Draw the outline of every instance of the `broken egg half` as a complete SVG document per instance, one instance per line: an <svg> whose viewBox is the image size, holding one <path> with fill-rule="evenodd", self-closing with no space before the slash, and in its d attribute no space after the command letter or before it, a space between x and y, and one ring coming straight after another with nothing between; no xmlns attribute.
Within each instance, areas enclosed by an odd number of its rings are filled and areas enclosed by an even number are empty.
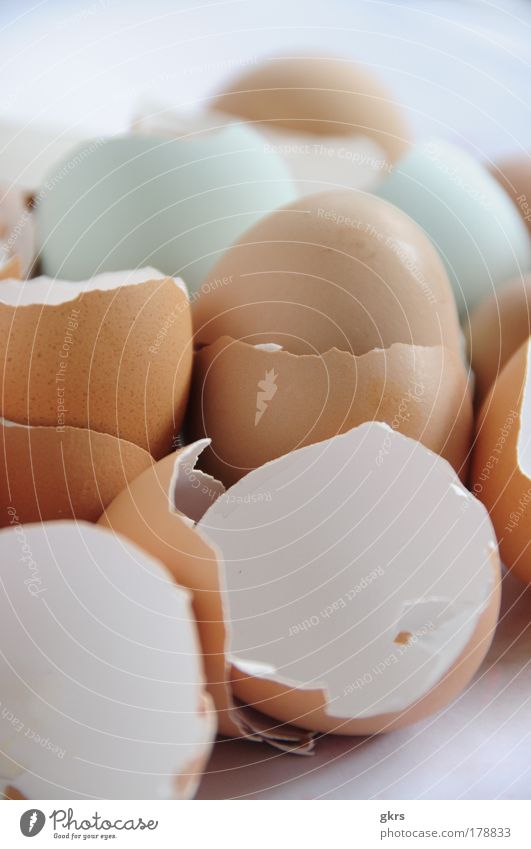
<svg viewBox="0 0 531 849"><path fill-rule="evenodd" d="M501 556L504 563L514 574L526 582L531 583L531 552L529 544L531 536L531 340L527 339L505 365L484 401L477 422L477 430L472 464L471 489L487 508L497 533Z"/></svg>
<svg viewBox="0 0 531 849"><path fill-rule="evenodd" d="M138 547L99 527L81 522L54 522L3 529L0 533L0 659L2 718L0 725L0 790L7 796L17 795L30 799L181 799L193 796L211 749L216 723L204 686L202 661L188 592L177 585L162 565Z"/></svg>
<svg viewBox="0 0 531 849"><path fill-rule="evenodd" d="M206 441L188 447L175 458L168 457L147 471L108 507L101 521L159 557L179 581L191 589L203 647L208 646L205 667L221 718L221 733L240 737L245 726L251 739L264 739L289 749L281 733L291 733L291 750L307 752L312 738L296 738L297 729L344 734L380 733L421 719L455 698L475 674L492 640L499 608L499 561L495 535L486 510L461 484L449 464L417 442L380 423L367 423L323 442L296 450L253 471L224 493L213 479L194 469L195 462ZM192 544L203 560L185 566L185 555ZM189 511L189 489L195 491L192 512L197 524L178 515ZM184 529L194 537L184 544Z"/></svg>
<svg viewBox="0 0 531 849"><path fill-rule="evenodd" d="M150 454L142 448L117 437L85 428L63 427L28 427L0 419L0 527L14 524L73 518L96 522L103 510L125 486L154 462Z"/></svg>
<svg viewBox="0 0 531 849"><path fill-rule="evenodd" d="M499 559L494 531L484 507L462 486L449 464L419 444L380 423L368 423L324 442L297 450L250 473L214 502L196 526L222 554L233 692L246 704L274 718L312 731L342 734L373 734L418 721L455 698L475 674L492 640L499 610Z"/></svg>
<svg viewBox="0 0 531 849"><path fill-rule="evenodd" d="M459 354L440 346L424 347L396 343L385 349L376 349L359 356L334 348L322 354L296 355L276 345L253 345L224 337L196 352L192 394L186 421L186 432L191 441L208 436L213 442L201 457L201 467L230 486L253 469L305 445L321 441L367 421L378 420L419 441L448 460L462 478L466 476L473 425L472 406L467 373Z"/></svg>
<svg viewBox="0 0 531 849"><path fill-rule="evenodd" d="M132 442L158 458L169 452L184 417L192 371L191 322L189 299L185 286L179 279L165 277L152 268L99 275L79 283L40 277L24 282L6 279L0 287L0 315L1 415L12 422L28 425L87 428Z"/></svg>
<svg viewBox="0 0 531 849"><path fill-rule="evenodd" d="M240 74L228 82L212 101L212 107L268 131L270 140L276 136L278 144L300 143L303 137L305 144L332 142L337 160L353 140L370 142L370 155L381 162L393 162L405 152L409 145L409 130L401 110L390 92L367 69L350 59L332 56L301 54L289 56L272 56ZM344 169L348 173L349 162L345 158Z"/></svg>

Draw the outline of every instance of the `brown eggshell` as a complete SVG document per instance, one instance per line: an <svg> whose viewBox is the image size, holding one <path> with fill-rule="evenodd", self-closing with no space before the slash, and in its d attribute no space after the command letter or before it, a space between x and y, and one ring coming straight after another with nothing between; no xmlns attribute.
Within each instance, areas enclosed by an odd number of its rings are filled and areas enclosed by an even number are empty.
<svg viewBox="0 0 531 849"><path fill-rule="evenodd" d="M458 696L471 680L483 661L492 641L497 625L501 593L501 583L499 575L499 562L497 553L492 555L492 566L496 584L487 607L479 619L468 645L450 669L428 693L404 711L377 715L359 719L340 719L330 716L326 710L326 701L321 690L307 691L289 688L266 679L247 677L233 666L232 673L233 690L242 701L280 721L290 722L309 730L318 728L323 732L340 735L370 735L392 731L419 721L441 709Z"/></svg>
<svg viewBox="0 0 531 849"><path fill-rule="evenodd" d="M460 338L456 307L446 272L433 245L410 218L391 204L357 190L326 192L301 199L270 214L253 227L218 261L193 305L195 339L198 344L208 344L225 335L252 343L274 342L295 353L322 353L334 347L360 355L376 348L385 348L396 342L426 346L441 345L457 352Z"/></svg>
<svg viewBox="0 0 531 849"><path fill-rule="evenodd" d="M103 510L127 484L153 463L150 454L138 446L110 435L77 428L28 427L13 425L0 425L0 527L21 523L69 519L96 521Z"/></svg>
<svg viewBox="0 0 531 849"><path fill-rule="evenodd" d="M531 154L521 154L504 159L494 165L490 168L491 172L505 189L515 204L528 228L531 235Z"/></svg>
<svg viewBox="0 0 531 849"><path fill-rule="evenodd" d="M175 455L169 455L144 472L127 488L123 490L107 508L99 520L100 524L126 536L165 565L179 584L191 590L193 594L193 608L197 619L204 656L206 676L209 682L209 690L215 702L220 718L220 728L229 734L230 718L230 706L228 701L224 652L225 630L216 553L182 516L170 510L168 494L176 460Z"/></svg>
<svg viewBox="0 0 531 849"><path fill-rule="evenodd" d="M14 256L9 259L5 264L0 267L0 280L9 279L22 279L22 267L20 257Z"/></svg>
<svg viewBox="0 0 531 849"><path fill-rule="evenodd" d="M503 369L485 400L478 419L475 448L473 456L471 480L471 491L481 500L488 510L497 535L502 559L506 566L524 581L531 583L531 464L529 458L529 422L531 418L530 384L531 372L529 364L531 349L528 339L510 359Z"/></svg>
<svg viewBox="0 0 531 849"><path fill-rule="evenodd" d="M196 439L207 436L213 440L201 458L201 467L230 486L251 470L302 446L321 441L370 420L384 421L406 435L416 439L448 460L459 473L465 475L473 425L466 371L458 355L441 347L425 348L396 344L385 350L374 350L359 357L334 349L318 356L299 356L283 351L268 351L225 337L197 352L188 426L190 437Z"/></svg>
<svg viewBox="0 0 531 849"><path fill-rule="evenodd" d="M359 64L347 59L309 55L286 57L273 57L233 79L213 101L212 108L251 122L262 122L277 129L314 134L318 137L330 135L343 136L362 134L374 139L386 153L389 161L393 162L405 153L409 145L409 129L394 99L384 86Z"/></svg>
<svg viewBox="0 0 531 849"><path fill-rule="evenodd" d="M157 459L170 451L174 435L179 431L186 405L192 367L191 324L188 297L183 288L170 278L160 278L134 284L82 291L76 298L53 305L38 303L17 306L1 301L4 288L0 286L0 348L2 415L7 419L24 424L83 427L116 436L143 447ZM30 281L24 285L32 288L37 281Z"/></svg>
<svg viewBox="0 0 531 849"><path fill-rule="evenodd" d="M495 380L509 359L531 334L531 274L508 281L477 306L472 312L469 324L465 327L470 359L475 376L475 403L481 403Z"/></svg>

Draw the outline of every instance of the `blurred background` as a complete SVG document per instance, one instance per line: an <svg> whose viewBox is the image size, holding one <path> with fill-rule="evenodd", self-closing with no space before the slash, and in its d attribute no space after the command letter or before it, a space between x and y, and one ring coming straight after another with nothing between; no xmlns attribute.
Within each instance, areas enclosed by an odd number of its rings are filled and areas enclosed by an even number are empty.
<svg viewBox="0 0 531 849"><path fill-rule="evenodd" d="M72 3L68 0L5 0L0 5L2 89L1 115L34 123L68 128L76 134L114 132L127 127L136 108L147 95L160 98L162 102L182 107L197 107L225 80L270 53L317 49L326 55L339 53L362 61L380 76L402 102L416 136L437 135L459 142L489 157L528 147L531 130L529 72L531 48L531 3L527 0L416 0L298 0L149 0L90 0Z"/></svg>

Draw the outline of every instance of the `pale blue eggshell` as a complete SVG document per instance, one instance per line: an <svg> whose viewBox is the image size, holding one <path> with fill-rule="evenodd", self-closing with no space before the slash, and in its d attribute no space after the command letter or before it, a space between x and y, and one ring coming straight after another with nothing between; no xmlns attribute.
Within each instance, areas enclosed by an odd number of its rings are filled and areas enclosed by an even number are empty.
<svg viewBox="0 0 531 849"><path fill-rule="evenodd" d="M136 135L121 136L85 143L74 150L49 173L39 193L36 212L38 239L44 275L82 281L97 273L150 265L171 276L182 276L191 291L196 291L219 256L246 230L265 214L293 199L295 195L293 183L285 164L277 154L267 149L263 138L251 128L235 124L170 139Z"/></svg>
<svg viewBox="0 0 531 849"><path fill-rule="evenodd" d="M435 244L444 259L461 315L506 279L531 267L531 244L527 231L510 198L483 166L467 153L448 143L440 141L429 141L415 147L395 165L391 173L375 190L375 194L393 203L412 217L425 231Z"/></svg>

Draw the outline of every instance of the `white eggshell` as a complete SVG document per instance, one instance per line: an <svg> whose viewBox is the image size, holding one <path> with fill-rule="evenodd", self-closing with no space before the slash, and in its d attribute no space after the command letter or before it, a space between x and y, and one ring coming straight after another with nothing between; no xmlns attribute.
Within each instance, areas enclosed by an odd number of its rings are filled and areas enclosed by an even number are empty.
<svg viewBox="0 0 531 849"><path fill-rule="evenodd" d="M379 423L367 423L345 434L293 452L248 474L214 503L196 526L219 548L224 561L230 642L227 655L240 676L248 676L247 692L255 692L259 708L278 718L320 731L366 733L383 728L379 718L387 715L389 724L417 703L421 708L408 721L419 718L452 698L468 681L489 646L499 603L497 541L486 511L461 484L449 465L418 443ZM327 720L311 718L302 697L296 704L297 715L279 716L272 699L260 696L264 689L251 683L252 678L285 686L294 704L297 693L323 692ZM432 703L421 703L434 687L439 695ZM456 662L468 652L471 665L461 661L451 684Z"/></svg>
<svg viewBox="0 0 531 849"><path fill-rule="evenodd" d="M86 523L56 522L28 526L16 525L0 532L0 694L2 717L0 724L0 790L11 786L28 798L87 798L160 799L189 797L195 790L214 735L213 720L205 693L200 650L188 592L179 587L158 561L118 535Z"/></svg>

